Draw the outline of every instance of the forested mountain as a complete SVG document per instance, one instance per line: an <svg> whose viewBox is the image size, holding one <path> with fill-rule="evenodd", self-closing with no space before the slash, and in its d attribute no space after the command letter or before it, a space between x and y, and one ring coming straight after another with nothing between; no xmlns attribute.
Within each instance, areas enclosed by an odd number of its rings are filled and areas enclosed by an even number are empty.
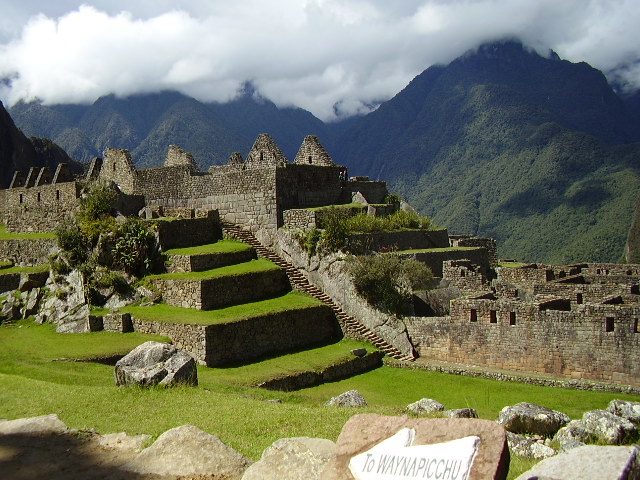
<svg viewBox="0 0 640 480"><path fill-rule="evenodd" d="M82 170L81 166L71 160L64 151L50 140L45 138L27 138L15 125L12 119L0 102L0 188L5 188L9 185L15 171L19 170L28 171L31 166L48 166L53 172L59 163L64 162L69 163L72 170L78 172Z"/></svg>
<svg viewBox="0 0 640 480"><path fill-rule="evenodd" d="M337 157L349 160L352 171L363 171L375 178L385 179L415 207L455 233L469 233L497 238L500 256L532 261L563 262L595 260L618 261L622 256L622 250L630 225L639 186L640 150L638 125L630 110L611 88L602 73L583 63L575 64L561 60L554 54L544 57L526 49L516 41L483 46L445 66L434 66L419 75L399 94L362 119L343 135Z"/></svg>
<svg viewBox="0 0 640 480"><path fill-rule="evenodd" d="M414 79L406 88L368 115L336 124L325 124L308 112L297 108L279 108L247 84L236 100L225 104L205 104L175 92L139 95L124 99L107 96L88 106L64 105L46 107L37 103L17 104L10 110L15 121L27 134L50 137L77 159L86 162L109 146L129 149L139 167L161 165L168 145L176 144L193 153L201 168L226 162L233 151L247 152L258 133L269 132L292 160L305 134L317 134L337 162L348 166L351 173L388 181L392 189L453 233L469 233L497 238L500 256L529 261L559 262L586 261L616 261L622 258L640 185L640 121L640 94L617 95L602 73L586 64L564 61L552 52L541 55L512 40L485 45L445 65L432 66Z"/></svg>

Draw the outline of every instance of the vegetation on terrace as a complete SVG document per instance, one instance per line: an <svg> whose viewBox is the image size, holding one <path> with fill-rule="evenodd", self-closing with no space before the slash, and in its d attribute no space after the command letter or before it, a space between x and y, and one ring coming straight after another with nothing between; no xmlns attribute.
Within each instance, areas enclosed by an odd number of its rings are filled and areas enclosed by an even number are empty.
<svg viewBox="0 0 640 480"><path fill-rule="evenodd" d="M151 280L156 279L175 280L196 281L222 277L277 270L281 268L267 259L261 258L227 266L204 271L188 272L179 272L150 275L145 278Z"/></svg>
<svg viewBox="0 0 640 480"><path fill-rule="evenodd" d="M165 304L158 304L151 306L130 306L122 308L121 311L132 314L133 316L142 320L153 321L165 323L180 323L204 325L209 325L241 321L249 318L268 315L283 312L288 310L315 307L323 305L319 300L297 291L291 291L284 295L270 299L226 307L207 311L169 306Z"/></svg>
<svg viewBox="0 0 640 480"><path fill-rule="evenodd" d="M197 255L206 254L229 253L240 252L249 250L253 247L239 241L232 239L223 239L211 244L182 248L171 249L163 252L168 255Z"/></svg>
<svg viewBox="0 0 640 480"><path fill-rule="evenodd" d="M29 267L12 266L8 266L0 268L0 275L10 274L17 273L36 273L45 272L49 270L49 265L47 264L38 265Z"/></svg>
<svg viewBox="0 0 640 480"><path fill-rule="evenodd" d="M7 232L6 225L0 224L0 240L18 240L41 239L51 239L56 238L55 233L19 233Z"/></svg>

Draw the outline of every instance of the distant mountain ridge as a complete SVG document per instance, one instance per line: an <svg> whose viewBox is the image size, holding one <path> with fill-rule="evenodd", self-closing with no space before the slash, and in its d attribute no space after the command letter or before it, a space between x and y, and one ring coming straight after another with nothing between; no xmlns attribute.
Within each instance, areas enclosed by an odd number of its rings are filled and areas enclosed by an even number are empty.
<svg viewBox="0 0 640 480"><path fill-rule="evenodd" d="M584 63L569 63L551 52L542 56L514 40L483 45L446 65L432 66L413 79L402 91L368 115L335 124L326 124L302 109L278 107L247 85L236 99L226 104L205 104L175 92L133 96L125 99L106 96L87 106L68 105L48 106L19 103L10 110L16 122L27 134L51 137L77 159L87 162L108 146L128 148L139 167L160 165L169 144L177 144L192 153L202 169L225 162L234 150L246 154L258 133L269 132L291 160L305 135L316 133L336 162L347 165L352 173L388 181L391 187L421 211L456 233L468 233L496 237L502 256L525 260L562 263L576 261L617 261L622 257L640 185L639 177L640 93L619 97L601 72Z"/></svg>

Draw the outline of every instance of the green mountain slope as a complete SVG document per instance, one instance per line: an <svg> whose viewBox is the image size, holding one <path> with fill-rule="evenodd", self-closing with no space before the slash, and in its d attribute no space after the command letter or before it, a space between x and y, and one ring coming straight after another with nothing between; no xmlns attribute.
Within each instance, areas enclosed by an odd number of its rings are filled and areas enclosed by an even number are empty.
<svg viewBox="0 0 640 480"><path fill-rule="evenodd" d="M562 262L583 261L616 261L621 258L637 195L640 144L625 144L639 137L623 103L611 89L601 73L585 64L574 64L552 57L544 58L513 42L485 46L445 66L432 67L416 78L400 93L373 113L363 118L343 136L338 160L347 162L352 171L365 171L372 177L390 180L391 186L424 214L432 215L438 223L448 226L451 232L491 236L498 240L500 256L530 261Z"/></svg>

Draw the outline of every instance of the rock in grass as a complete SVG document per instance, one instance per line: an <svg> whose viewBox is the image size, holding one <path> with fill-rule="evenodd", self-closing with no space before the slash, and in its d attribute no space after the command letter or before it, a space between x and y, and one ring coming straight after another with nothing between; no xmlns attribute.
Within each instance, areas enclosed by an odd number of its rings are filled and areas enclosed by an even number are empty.
<svg viewBox="0 0 640 480"><path fill-rule="evenodd" d="M553 438L554 441L559 443L563 452L586 444L589 440L591 436L584 426L583 422L580 420L572 420L558 431Z"/></svg>
<svg viewBox="0 0 640 480"><path fill-rule="evenodd" d="M198 384L196 362L189 354L178 349L173 345L150 341L137 347L115 364L115 379L116 385L141 385L146 386L160 384L164 385L183 384L194 386Z"/></svg>
<svg viewBox="0 0 640 480"><path fill-rule="evenodd" d="M314 480L319 478L326 465L335 453L335 443L329 440L316 438L298 437L300 438L286 438L278 440L264 451L260 460L249 467L243 475L242 480L296 480L301 479Z"/></svg>
<svg viewBox="0 0 640 480"><path fill-rule="evenodd" d="M603 410L594 410L583 413L582 421L586 430L600 441L612 445L619 445L631 442L636 438L638 431L634 424L628 420Z"/></svg>
<svg viewBox="0 0 640 480"><path fill-rule="evenodd" d="M625 418L630 421L636 425L640 425L640 402L635 402L615 399L610 402L606 410L615 415L620 417Z"/></svg>
<svg viewBox="0 0 640 480"><path fill-rule="evenodd" d="M541 406L529 403L523 402L512 406L508 406L503 408L500 413L497 422L503 425L506 430L515 433L526 433L547 436L552 436L562 427L568 423L570 419L566 414Z"/></svg>
<svg viewBox="0 0 640 480"><path fill-rule="evenodd" d="M219 438L211 435L191 425L185 425L171 429L159 436L157 440L149 447L140 452L136 458L123 467L127 470L142 474L175 476L184 478L196 476L209 479L239 480L251 462L250 460L222 442Z"/></svg>
<svg viewBox="0 0 640 480"><path fill-rule="evenodd" d="M478 418L478 414L476 409L470 408L464 408L460 409L456 409L446 410L443 413L446 417L451 418Z"/></svg>
<svg viewBox="0 0 640 480"><path fill-rule="evenodd" d="M332 398L324 404L326 406L353 407L359 407L368 405L365 399L357 390L350 390L338 396Z"/></svg>
<svg viewBox="0 0 640 480"><path fill-rule="evenodd" d="M445 406L433 399L423 398L407 406L407 410L415 414L429 414L435 412L444 411Z"/></svg>
<svg viewBox="0 0 640 480"><path fill-rule="evenodd" d="M516 480L545 479L580 480L588 479L593 480L630 480L640 478L640 463L636 460L640 455L639 447L619 447L587 445L573 449L567 452L541 461L530 470L519 476Z"/></svg>
<svg viewBox="0 0 640 480"><path fill-rule="evenodd" d="M555 450L537 439L527 437L509 432L506 433L509 447L514 454L521 457L525 457L537 459L547 458L556 454Z"/></svg>
<svg viewBox="0 0 640 480"><path fill-rule="evenodd" d="M25 418L13 420L6 420L0 421L0 435L18 434L41 435L67 433L68 427L60 420L56 414L51 414L35 417Z"/></svg>

